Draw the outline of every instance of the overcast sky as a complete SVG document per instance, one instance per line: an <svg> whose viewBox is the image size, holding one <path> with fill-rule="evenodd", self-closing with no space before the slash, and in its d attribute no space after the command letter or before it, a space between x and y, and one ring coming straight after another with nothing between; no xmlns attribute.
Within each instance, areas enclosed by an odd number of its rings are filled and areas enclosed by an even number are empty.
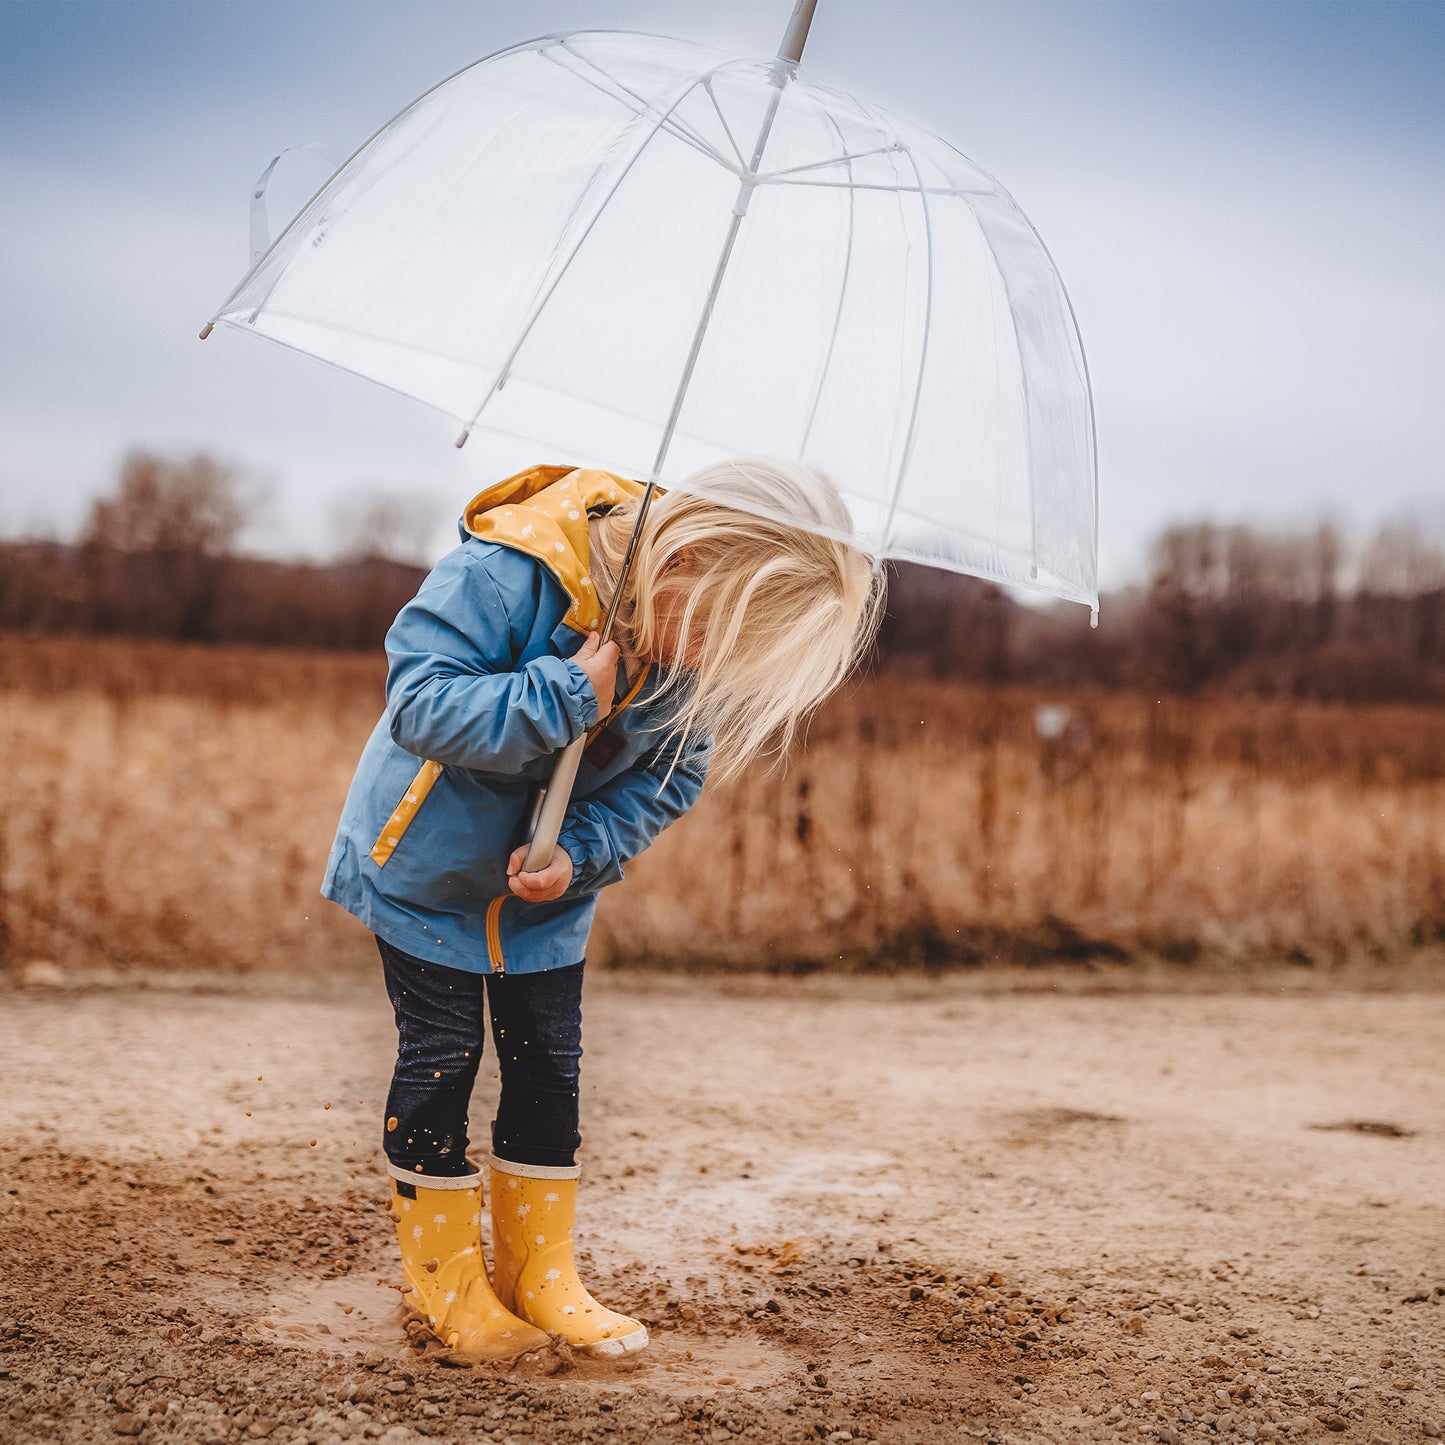
<svg viewBox="0 0 1445 1445"><path fill-rule="evenodd" d="M1111 587L1138 573L1149 538L1170 521L1201 516L1289 523L1331 516L1352 527L1408 515L1445 522L1445 3L1216 0L819 0L806 66L936 129L1005 183L1048 243L1074 302L1093 376L1100 454L1101 583ZM674 33L745 53L773 54L791 7L788 1L501 0L165 0L0 0L0 532L71 535L129 447L212 451L241 465L270 499L249 542L274 554L323 555L332 547L339 499L356 489L413 493L435 519L431 551L451 544L450 520L477 486L534 457L479 434L458 454L453 422L423 406L234 332L195 336L246 268L249 189L281 147L316 140L342 156L416 94L473 59L532 34L598 26ZM326 175L310 157L284 162L273 189L283 221Z"/></svg>

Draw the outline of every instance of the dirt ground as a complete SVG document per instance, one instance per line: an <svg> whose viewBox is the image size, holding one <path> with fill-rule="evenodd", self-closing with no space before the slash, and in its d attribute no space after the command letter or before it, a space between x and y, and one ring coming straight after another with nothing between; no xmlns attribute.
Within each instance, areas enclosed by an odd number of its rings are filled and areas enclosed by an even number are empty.
<svg viewBox="0 0 1445 1445"><path fill-rule="evenodd" d="M380 988L206 985L137 991L29 987L1 994L0 1440L141 1442L536 1441L956 1441L1268 1439L1422 1440L1445 1428L1445 997L1438 993L994 993L963 979L687 980L600 975L588 983L582 1253L598 1296L645 1318L655 1343L631 1368L551 1361L506 1371L458 1368L408 1344L397 1309L399 1269L376 1145L393 1036Z"/></svg>

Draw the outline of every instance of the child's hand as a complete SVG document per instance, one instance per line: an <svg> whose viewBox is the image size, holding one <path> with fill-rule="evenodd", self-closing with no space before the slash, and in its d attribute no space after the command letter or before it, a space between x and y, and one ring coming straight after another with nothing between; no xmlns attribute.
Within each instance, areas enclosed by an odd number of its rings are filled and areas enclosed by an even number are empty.
<svg viewBox="0 0 1445 1445"><path fill-rule="evenodd" d="M573 861L563 847L557 846L547 867L536 872L521 872L522 866L525 861L530 845L522 845L513 852L508 863L508 877L510 890L525 901L534 902L551 901L561 896L570 884L573 871Z"/></svg>
<svg viewBox="0 0 1445 1445"><path fill-rule="evenodd" d="M602 644L598 633L594 631L588 637L579 651L573 655L571 660L577 663L587 675L597 699L600 718L605 718L611 711L615 693L616 675L620 654L618 645L612 641Z"/></svg>

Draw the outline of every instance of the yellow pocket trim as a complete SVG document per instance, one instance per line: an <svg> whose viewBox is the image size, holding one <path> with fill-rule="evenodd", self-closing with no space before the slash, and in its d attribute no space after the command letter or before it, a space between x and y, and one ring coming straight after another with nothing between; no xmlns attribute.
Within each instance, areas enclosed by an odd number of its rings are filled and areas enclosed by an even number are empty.
<svg viewBox="0 0 1445 1445"><path fill-rule="evenodd" d="M387 821L370 852L370 856L377 867L384 866L392 855L436 781L443 771L443 765L433 761L425 761L409 786L403 798Z"/></svg>

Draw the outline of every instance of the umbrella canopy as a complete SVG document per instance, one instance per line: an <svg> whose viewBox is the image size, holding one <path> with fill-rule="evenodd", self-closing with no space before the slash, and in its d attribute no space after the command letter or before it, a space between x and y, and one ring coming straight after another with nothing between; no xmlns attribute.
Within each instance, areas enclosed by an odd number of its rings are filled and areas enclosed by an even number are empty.
<svg viewBox="0 0 1445 1445"><path fill-rule="evenodd" d="M673 486L705 464L745 452L799 459L827 471L845 496L855 526L847 539L876 558L902 558L1097 603L1094 423L1083 352L1064 287L1040 238L1004 188L945 141L784 61L746 60L669 37L589 31L533 39L469 66L418 98L363 145L300 212L212 318L295 348L435 406L463 424L535 440L547 457L584 462Z"/></svg>

